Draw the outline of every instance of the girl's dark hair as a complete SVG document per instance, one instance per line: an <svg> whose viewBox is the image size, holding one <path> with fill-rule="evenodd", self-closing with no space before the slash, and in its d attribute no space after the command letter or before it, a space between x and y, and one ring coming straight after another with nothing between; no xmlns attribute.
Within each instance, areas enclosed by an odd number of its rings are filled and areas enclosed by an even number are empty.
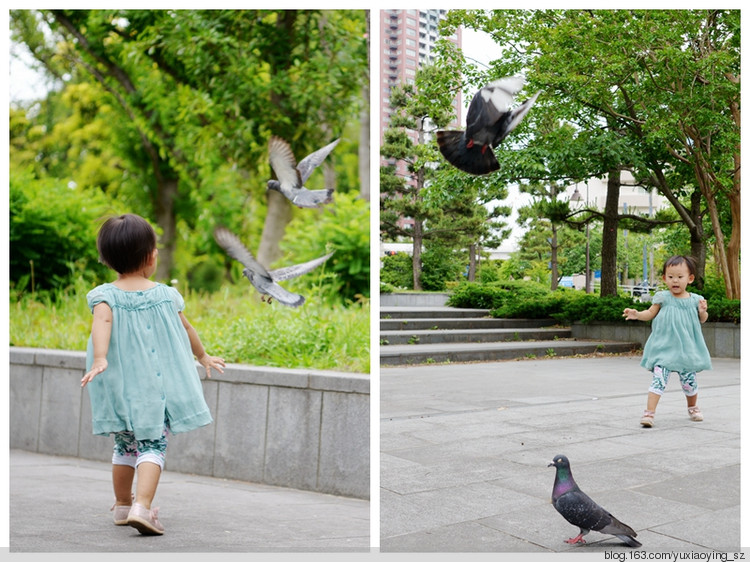
<svg viewBox="0 0 750 562"><path fill-rule="evenodd" d="M666 272L667 267L674 266L678 266L684 264L686 264L689 270L690 274L696 276L697 266L695 259L691 256L677 255L669 258L665 263L662 272L663 276Z"/></svg>
<svg viewBox="0 0 750 562"><path fill-rule="evenodd" d="M147 263L153 251L156 247L156 234L152 226L143 218L134 214L123 214L123 215L107 219L100 229L97 238L97 247L102 263L121 274L131 273L137 271Z"/></svg>

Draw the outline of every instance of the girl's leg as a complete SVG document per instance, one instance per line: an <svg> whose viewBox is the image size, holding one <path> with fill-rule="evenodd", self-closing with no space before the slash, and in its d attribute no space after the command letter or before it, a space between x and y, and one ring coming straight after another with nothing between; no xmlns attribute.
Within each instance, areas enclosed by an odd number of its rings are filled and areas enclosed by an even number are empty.
<svg viewBox="0 0 750 562"><path fill-rule="evenodd" d="M687 400L688 413L693 421L703 421L703 414L697 406L698 388L694 371L689 373L680 373L680 381Z"/></svg>
<svg viewBox="0 0 750 562"><path fill-rule="evenodd" d="M137 475L136 494L135 501L147 509L151 509L151 504L155 496L161 473L164 466L169 430L169 424L165 419L165 425L161 438L153 440L142 440L137 442L138 454L138 460L136 465Z"/></svg>
<svg viewBox="0 0 750 562"><path fill-rule="evenodd" d="M115 505L122 506L130 506L132 503L132 492L133 482L135 474L135 470L132 466L113 464L112 473L113 484L115 496Z"/></svg>
<svg viewBox="0 0 750 562"><path fill-rule="evenodd" d="M136 489L135 502L141 505L147 509L151 509L151 505L154 498L162 470L161 465L145 461L138 464L137 471L138 475Z"/></svg>
<svg viewBox="0 0 750 562"><path fill-rule="evenodd" d="M654 413L660 399L661 395L653 392L648 392L647 404L646 409Z"/></svg>
<svg viewBox="0 0 750 562"><path fill-rule="evenodd" d="M112 478L115 497L115 505L128 506L132 504L132 491L137 455L137 444L134 436L132 432L125 431L114 434L114 442L112 462Z"/></svg>

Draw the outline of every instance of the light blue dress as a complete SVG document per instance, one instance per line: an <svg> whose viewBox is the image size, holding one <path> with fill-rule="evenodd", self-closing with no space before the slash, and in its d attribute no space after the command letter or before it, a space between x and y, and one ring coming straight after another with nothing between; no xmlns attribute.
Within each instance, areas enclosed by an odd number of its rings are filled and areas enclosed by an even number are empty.
<svg viewBox="0 0 750 562"><path fill-rule="evenodd" d="M698 304L704 297L689 292L689 298L676 298L668 291L658 291L654 296L652 304L660 304L661 308L652 322L652 331L644 347L641 365L650 371L657 365L681 373L696 372L712 368L709 352L705 343L698 314Z"/></svg>
<svg viewBox="0 0 750 562"><path fill-rule="evenodd" d="M202 387L188 337L178 313L184 309L184 300L176 289L160 284L143 291L126 291L109 283L98 286L87 294L89 309L102 302L106 302L112 310L112 330L107 357L108 368L87 384L91 402L93 433L100 435L123 431L133 431L137 440L159 439L162 435L166 418L173 433L189 431L208 424L213 420L203 395ZM86 369L90 369L93 362L93 345L91 336L88 341Z"/></svg>

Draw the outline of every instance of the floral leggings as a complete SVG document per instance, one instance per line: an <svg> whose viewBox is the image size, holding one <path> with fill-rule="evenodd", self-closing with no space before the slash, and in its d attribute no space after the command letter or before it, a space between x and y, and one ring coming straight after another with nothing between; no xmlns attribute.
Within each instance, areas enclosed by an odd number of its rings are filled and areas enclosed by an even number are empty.
<svg viewBox="0 0 750 562"><path fill-rule="evenodd" d="M136 440L134 433L131 431L125 431L114 433L114 442L112 463L116 465L123 465L135 467L142 462L150 462L157 465L163 470L164 466L168 435L170 430L168 421L165 419L165 426L162 435L159 439L149 440Z"/></svg>
<svg viewBox="0 0 750 562"><path fill-rule="evenodd" d="M663 396L670 374L670 370L660 366L655 366L653 370L653 377L649 392ZM698 388L695 372L688 372L682 373L678 372L681 385L684 394L688 397L697 395Z"/></svg>

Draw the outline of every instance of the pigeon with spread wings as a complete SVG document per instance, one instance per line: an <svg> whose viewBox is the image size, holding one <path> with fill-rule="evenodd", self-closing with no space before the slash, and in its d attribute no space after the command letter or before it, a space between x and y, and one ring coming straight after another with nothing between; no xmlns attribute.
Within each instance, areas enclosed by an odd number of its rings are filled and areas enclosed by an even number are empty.
<svg viewBox="0 0 750 562"><path fill-rule="evenodd" d="M322 148L310 154L297 164L293 153L288 143L279 137L272 136L269 141L269 158L270 164L278 179L269 180L267 184L268 189L276 190L281 193L295 205L302 208L314 208L332 202L334 189L308 190L304 185L312 173L325 159L338 143L340 139L335 140Z"/></svg>
<svg viewBox="0 0 750 562"><path fill-rule="evenodd" d="M333 252L308 262L274 270L266 270L254 257L251 253L233 233L224 227L217 227L214 232L214 236L217 242L226 252L232 258L238 261L244 266L243 274L261 294L261 299L270 302L274 298L282 304L293 307L301 306L305 302L305 298L298 294L288 291L279 285L278 282L300 276L318 267L331 257Z"/></svg>
<svg viewBox="0 0 750 562"><path fill-rule="evenodd" d="M525 80L521 77L511 77L494 81L480 89L473 97L468 110L465 130L437 130L437 140L440 151L449 163L461 170L476 175L484 175L500 168L493 151L523 119L536 100L540 91L513 110L508 109L514 98L523 86Z"/></svg>

